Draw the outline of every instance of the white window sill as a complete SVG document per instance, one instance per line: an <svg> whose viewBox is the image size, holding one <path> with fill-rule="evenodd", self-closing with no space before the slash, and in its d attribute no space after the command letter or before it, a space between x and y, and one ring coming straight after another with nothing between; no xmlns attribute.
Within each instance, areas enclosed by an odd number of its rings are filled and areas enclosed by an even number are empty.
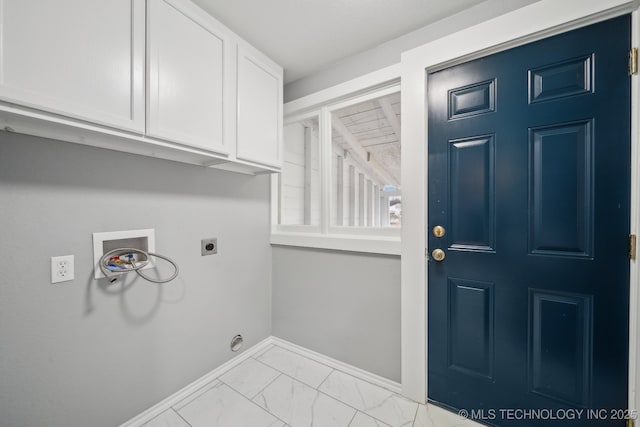
<svg viewBox="0 0 640 427"><path fill-rule="evenodd" d="M323 234L315 233L294 233L272 232L271 237L271 245L277 245L303 247L356 252L395 255L401 255L401 242L399 236L374 236Z"/></svg>

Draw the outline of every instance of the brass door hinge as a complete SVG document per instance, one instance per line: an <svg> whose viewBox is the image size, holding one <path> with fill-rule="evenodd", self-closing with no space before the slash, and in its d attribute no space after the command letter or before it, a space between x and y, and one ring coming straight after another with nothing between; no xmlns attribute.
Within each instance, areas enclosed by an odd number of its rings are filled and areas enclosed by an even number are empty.
<svg viewBox="0 0 640 427"><path fill-rule="evenodd" d="M629 76L634 75L638 73L638 49L634 47L630 49L628 61L629 59Z"/></svg>
<svg viewBox="0 0 640 427"><path fill-rule="evenodd" d="M635 427L635 420L630 418L628 418L626 423L626 427Z"/></svg>
<svg viewBox="0 0 640 427"><path fill-rule="evenodd" d="M636 236L635 234L631 234L630 236L629 234L629 259L631 260L635 260L636 258Z"/></svg>

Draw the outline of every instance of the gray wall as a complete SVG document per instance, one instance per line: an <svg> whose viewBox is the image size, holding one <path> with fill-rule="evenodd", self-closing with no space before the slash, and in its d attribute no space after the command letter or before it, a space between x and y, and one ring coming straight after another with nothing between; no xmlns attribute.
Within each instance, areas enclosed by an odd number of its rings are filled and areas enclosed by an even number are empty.
<svg viewBox="0 0 640 427"><path fill-rule="evenodd" d="M273 335L395 381L400 382L400 257L287 247L273 247Z"/></svg>
<svg viewBox="0 0 640 427"><path fill-rule="evenodd" d="M431 24L356 55L351 56L335 63L316 73L285 85L284 96L285 103L363 75L400 62L402 52L408 50L482 22L540 0L487 0L473 7L452 16Z"/></svg>
<svg viewBox="0 0 640 427"><path fill-rule="evenodd" d="M0 258L4 267L0 277L0 426L115 426L129 419L233 357L228 344L236 332L245 335L245 349L271 335L271 249L269 243L269 176L251 177L144 157L0 132ZM180 278L161 287L139 279L111 287L92 279L92 232L155 228L158 252L175 258L181 268ZM75 281L52 285L50 281L50 256L75 254ZM200 257L200 238L218 236L219 255Z"/></svg>

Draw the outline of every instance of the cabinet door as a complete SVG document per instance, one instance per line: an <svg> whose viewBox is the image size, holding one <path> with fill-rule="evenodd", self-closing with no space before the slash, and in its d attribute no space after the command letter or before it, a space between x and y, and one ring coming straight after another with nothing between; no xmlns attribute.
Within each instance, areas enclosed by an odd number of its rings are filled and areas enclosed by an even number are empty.
<svg viewBox="0 0 640 427"><path fill-rule="evenodd" d="M248 46L238 45L237 74L237 158L243 160L281 168L282 158L281 130L282 126L282 92L283 88L282 69Z"/></svg>
<svg viewBox="0 0 640 427"><path fill-rule="evenodd" d="M144 50L145 0L0 0L0 100L139 133L144 132Z"/></svg>
<svg viewBox="0 0 640 427"><path fill-rule="evenodd" d="M228 63L230 37L225 29L190 2L175 0L150 0L148 16L148 112L147 135L224 154L228 153L224 136L224 102L226 90L225 79Z"/></svg>

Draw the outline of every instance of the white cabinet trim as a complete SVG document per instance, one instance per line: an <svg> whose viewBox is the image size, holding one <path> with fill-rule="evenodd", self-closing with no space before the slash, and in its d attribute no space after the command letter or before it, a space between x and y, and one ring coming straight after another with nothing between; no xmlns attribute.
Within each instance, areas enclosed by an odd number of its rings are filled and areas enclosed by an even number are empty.
<svg viewBox="0 0 640 427"><path fill-rule="evenodd" d="M236 156L239 159L254 163L280 168L282 165L282 140L283 94L283 69L274 64L260 52L252 47L239 41L237 48L236 79L237 101L236 112L237 116L236 123L236 139L237 143ZM241 140L241 133L240 124L242 120L243 108L245 107L242 103L239 95L241 82L239 77L243 59L249 61L275 79L278 91L276 111L277 128L275 157L268 159L260 158L252 154L250 148L244 146Z"/></svg>
<svg viewBox="0 0 640 427"><path fill-rule="evenodd" d="M229 161L211 153L197 149L130 133L68 118L0 103L0 131L6 131L63 141L146 156L203 166L210 166Z"/></svg>

